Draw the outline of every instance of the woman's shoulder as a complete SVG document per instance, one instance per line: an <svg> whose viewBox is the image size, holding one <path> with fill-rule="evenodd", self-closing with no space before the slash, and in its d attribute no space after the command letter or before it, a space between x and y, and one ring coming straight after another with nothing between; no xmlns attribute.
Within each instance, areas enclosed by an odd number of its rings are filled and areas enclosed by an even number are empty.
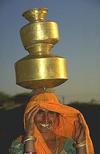
<svg viewBox="0 0 100 154"><path fill-rule="evenodd" d="M74 146L75 142L72 138L66 138L64 142L64 150L69 154L76 154L76 150Z"/></svg>
<svg viewBox="0 0 100 154"><path fill-rule="evenodd" d="M24 137L20 136L18 137L12 141L11 145L9 149L9 154L23 154L24 147L23 142L23 138Z"/></svg>

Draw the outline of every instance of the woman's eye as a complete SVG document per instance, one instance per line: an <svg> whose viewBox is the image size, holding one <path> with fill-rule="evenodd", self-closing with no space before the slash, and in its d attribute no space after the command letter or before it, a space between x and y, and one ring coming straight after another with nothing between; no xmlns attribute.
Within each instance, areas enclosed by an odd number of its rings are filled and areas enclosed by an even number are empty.
<svg viewBox="0 0 100 154"><path fill-rule="evenodd" d="M39 110L38 113L39 114L41 114L45 112L43 110Z"/></svg>
<svg viewBox="0 0 100 154"><path fill-rule="evenodd" d="M56 114L55 112L51 111L48 112L48 113L53 115Z"/></svg>

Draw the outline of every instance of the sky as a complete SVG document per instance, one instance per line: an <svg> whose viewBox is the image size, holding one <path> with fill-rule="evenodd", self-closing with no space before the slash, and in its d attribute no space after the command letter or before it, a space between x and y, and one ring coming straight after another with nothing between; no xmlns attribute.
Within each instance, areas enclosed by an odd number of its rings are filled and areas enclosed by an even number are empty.
<svg viewBox="0 0 100 154"><path fill-rule="evenodd" d="M7 0L0 0L0 17L1 15L0 22L0 91L4 92L11 95L14 95L25 92L30 92L32 91L21 87L16 84L15 70L14 66L15 62L29 54L24 48L21 41L19 31L27 22L22 16L23 12L30 9L35 8L44 7L48 8L47 19L57 22L59 27L60 33L60 41L54 46L53 52L57 55L64 57L68 60L68 81L57 87L53 88L56 93L61 96L65 97L65 102L78 101L83 101L87 102L91 100L91 99L100 100L100 1L98 0L57 0L53 1L49 0Z"/></svg>

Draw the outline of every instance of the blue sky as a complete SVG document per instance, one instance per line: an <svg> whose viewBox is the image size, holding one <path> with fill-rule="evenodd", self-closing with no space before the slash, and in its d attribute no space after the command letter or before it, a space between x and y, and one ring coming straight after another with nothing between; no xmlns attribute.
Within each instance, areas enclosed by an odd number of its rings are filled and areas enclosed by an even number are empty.
<svg viewBox="0 0 100 154"><path fill-rule="evenodd" d="M14 63L29 53L25 50L21 42L19 32L20 28L24 26L27 22L22 16L23 12L29 9L39 7L48 7L48 12L47 19L58 22L60 33L60 41L54 46L53 52L58 55L67 58L68 62L68 78L70 79L63 84L55 88L54 89L57 94L65 96L66 102L73 101L88 101L92 99L100 100L100 1L98 0L57 0L53 1L49 0L9 0L9 2L6 0L0 0L0 17L1 15L0 22L0 91L13 95L23 92L29 92L31 91L16 85Z"/></svg>

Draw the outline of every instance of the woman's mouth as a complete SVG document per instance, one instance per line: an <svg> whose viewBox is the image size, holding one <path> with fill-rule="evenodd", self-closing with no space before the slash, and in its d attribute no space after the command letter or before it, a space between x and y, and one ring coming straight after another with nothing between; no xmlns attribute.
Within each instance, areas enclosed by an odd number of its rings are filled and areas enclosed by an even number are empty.
<svg viewBox="0 0 100 154"><path fill-rule="evenodd" d="M49 127L51 125L49 124L45 124L41 123L39 124L43 127Z"/></svg>

